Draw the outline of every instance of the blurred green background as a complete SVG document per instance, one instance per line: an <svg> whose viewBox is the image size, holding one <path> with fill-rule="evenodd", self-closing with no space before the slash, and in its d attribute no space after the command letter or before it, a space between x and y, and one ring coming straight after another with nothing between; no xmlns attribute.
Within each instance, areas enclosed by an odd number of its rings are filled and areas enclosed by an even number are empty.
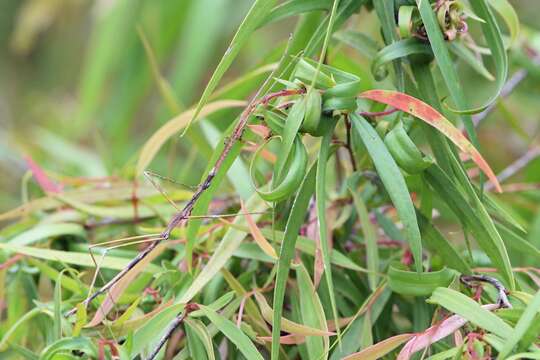
<svg viewBox="0 0 540 360"><path fill-rule="evenodd" d="M1 0L0 6L0 170L0 212L21 204L21 190L27 167L22 155L27 154L57 179L66 176L98 177L112 175L129 176L138 152L145 140L172 116L161 98L137 29L141 28L154 50L162 75L170 81L177 99L184 109L196 102L206 82L224 52L230 39L252 2L247 0ZM530 71L518 88L478 128L483 152L495 170L499 171L536 145L539 121L540 71L523 62L521 50L512 51L510 75L524 66ZM276 48L283 45L294 26L294 19L277 22L256 33L228 73L222 85L276 57ZM189 160L190 141L183 137L173 151L173 162L167 162L167 151L162 151L152 166L152 170L194 183L206 164L202 156ZM540 3L536 0L512 1L522 20L529 28L522 29L522 42L533 48L540 48L537 34ZM471 95L480 97L490 89L484 89L485 82L464 66L462 70L463 79L472 79L465 90ZM523 197L508 196L529 220L536 211L536 192ZM540 161L534 161L511 180L540 183ZM358 30L377 35L379 30L373 16L362 14L363 18ZM194 160L191 174L176 174L174 164ZM360 62L364 61L357 52L348 52Z"/></svg>

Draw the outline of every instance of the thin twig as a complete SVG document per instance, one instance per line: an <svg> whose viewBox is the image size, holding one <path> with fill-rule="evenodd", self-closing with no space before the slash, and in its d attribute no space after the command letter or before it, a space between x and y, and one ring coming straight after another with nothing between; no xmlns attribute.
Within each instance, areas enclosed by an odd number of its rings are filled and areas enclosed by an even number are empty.
<svg viewBox="0 0 540 360"><path fill-rule="evenodd" d="M500 308L513 308L509 301L507 295L508 292L501 282L495 278L484 275L463 275L460 277L460 281L469 287L472 287L472 282L485 282L490 284L496 288L498 292L498 296L497 303Z"/></svg>
<svg viewBox="0 0 540 360"><path fill-rule="evenodd" d="M348 117L348 116L345 117L346 129L346 146L352 166L353 171L356 172L357 170L356 161L352 147L351 134L351 123Z"/></svg>
<svg viewBox="0 0 540 360"><path fill-rule="evenodd" d="M400 109L395 108L391 108L391 109L379 112L359 112L358 114L362 116L372 117L376 117L385 116L392 114L398 111Z"/></svg>
<svg viewBox="0 0 540 360"><path fill-rule="evenodd" d="M182 210L174 215L161 235L127 264L114 278L82 302L86 306L94 299L101 294L109 290L135 266L141 261L163 241L169 239L173 230L189 219L191 213L197 201L210 186L213 180L220 169L233 146L241 137L251 115L258 105L266 105L272 100L279 97L294 95L304 93L305 89L287 89L272 93L260 98L259 97L264 86L262 85L242 113L238 122L231 135L227 140L220 156L210 171L205 179L197 188L191 198L186 204ZM70 316L76 312L76 307L65 315ZM270 76L267 81L272 78Z"/></svg>
<svg viewBox="0 0 540 360"><path fill-rule="evenodd" d="M173 319L169 324L165 333L161 338L157 345L146 359L147 360L154 360L159 353L161 349L169 339L175 331L182 323L188 314L191 312L199 309L199 306L196 304L187 304L183 312Z"/></svg>

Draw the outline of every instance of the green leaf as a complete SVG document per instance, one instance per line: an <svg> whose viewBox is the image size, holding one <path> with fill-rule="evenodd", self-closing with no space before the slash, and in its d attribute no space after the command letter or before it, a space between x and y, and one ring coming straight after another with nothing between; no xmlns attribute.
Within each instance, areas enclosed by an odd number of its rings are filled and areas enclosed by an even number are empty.
<svg viewBox="0 0 540 360"><path fill-rule="evenodd" d="M309 202L315 189L317 163L315 162L307 173L299 190L295 198L286 226L283 241L281 245L278 263L277 264L277 273L275 283L273 306L274 310L272 336L272 346L271 359L278 359L279 353L279 341L281 326L281 322L286 285L291 261L294 254L295 246L300 228L304 222L304 219Z"/></svg>
<svg viewBox="0 0 540 360"><path fill-rule="evenodd" d="M537 316L540 310L540 290L535 295L522 314L515 327L508 337L501 351L500 351L497 359L505 359L510 354L513 349L527 333L534 322L538 320ZM524 344L524 347L526 348L531 344Z"/></svg>
<svg viewBox="0 0 540 360"><path fill-rule="evenodd" d="M272 22L278 21L289 17L309 12L325 10L330 10L332 5L333 0L289 0L283 2L272 9L266 19L261 23L260 28Z"/></svg>
<svg viewBox="0 0 540 360"><path fill-rule="evenodd" d="M80 351L89 356L95 358L97 357L97 351L96 347L90 338L84 337L69 337L60 339L50 345L43 350L40 355L40 360L51 360L56 359L59 354L65 352L70 353L74 350Z"/></svg>
<svg viewBox="0 0 540 360"><path fill-rule="evenodd" d="M195 341L199 341L204 347L205 353L209 360L215 360L215 356L212 338L209 333L206 327L202 321L196 319L192 319L188 317L183 321L186 325L187 334L188 342L192 345ZM190 353L194 359L206 359L200 355L194 354L190 347Z"/></svg>
<svg viewBox="0 0 540 360"><path fill-rule="evenodd" d="M302 323L308 326L326 331L328 330L325 314L316 290L307 271L301 262L296 270L300 308ZM319 359L328 357L329 347L329 340L328 336L306 336L306 346L310 359Z"/></svg>
<svg viewBox="0 0 540 360"><path fill-rule="evenodd" d="M86 238L86 234L82 226L74 223L50 223L38 225L10 239L8 243L13 246L26 246L50 238L65 235L71 235L83 238Z"/></svg>
<svg viewBox="0 0 540 360"><path fill-rule="evenodd" d="M519 18L515 10L508 0L490 0L488 4L499 14L504 21L508 30L510 34L510 41L508 46L513 46L516 42L518 38L520 27Z"/></svg>
<svg viewBox="0 0 540 360"><path fill-rule="evenodd" d="M22 254L38 258L65 263L89 267L96 267L89 253L81 253L46 249L34 247L18 246L4 243L0 243L0 248L5 250ZM120 270L124 269L130 260L125 258L106 256L101 262L101 268ZM158 266L154 264L149 264L144 270L145 272L154 273L160 272L162 269Z"/></svg>
<svg viewBox="0 0 540 360"><path fill-rule="evenodd" d="M374 76L377 80L381 80L386 76L386 71L382 67L391 61L412 55L423 55L432 56L431 48L426 44L419 41L413 38L402 40L393 43L385 47L378 52L372 63L371 70Z"/></svg>
<svg viewBox="0 0 540 360"><path fill-rule="evenodd" d="M321 246L324 270L324 275L332 310L332 314L335 322L337 322L339 317L334 292L334 286L332 278L331 257L333 250L329 248L328 225L326 219L326 195L327 163L329 159L331 142L335 125L333 123L326 131L321 141L318 159L319 166L317 167L315 196L319 231L319 238ZM338 335L341 331L337 328Z"/></svg>
<svg viewBox="0 0 540 360"><path fill-rule="evenodd" d="M339 360L357 351L361 346L358 339L362 339L364 332L364 324L368 313L371 324L375 324L390 298L392 294L392 292L386 283L382 283L377 289L366 298L354 316L354 318L344 331L341 343L333 352L330 360Z"/></svg>
<svg viewBox="0 0 540 360"><path fill-rule="evenodd" d="M509 258L504 243L496 229L494 224L483 208L478 208L483 205L478 201L476 208L472 208L463 194L443 171L435 164L426 169L425 178L437 194L450 208L466 226L471 232L480 246L491 260L493 264L501 273L506 283L512 288L515 286L513 273Z"/></svg>
<svg viewBox="0 0 540 360"><path fill-rule="evenodd" d="M482 307L476 302L470 298L454 290L447 288L437 288L429 299L430 303L436 304L441 306L452 312L461 316L477 326L504 338L508 338L513 329L499 317L490 311Z"/></svg>
<svg viewBox="0 0 540 360"><path fill-rule="evenodd" d="M191 120L187 124L183 133L188 129L192 121L197 118L201 109L205 106L213 92L219 83L221 79L251 35L266 17L277 0L256 0L253 4L251 8L238 29L228 48L214 72L205 89L199 101Z"/></svg>
<svg viewBox="0 0 540 360"><path fill-rule="evenodd" d="M456 71L438 22L434 12L429 1L416 0L417 5L431 45L435 58L451 97L459 109L466 109L468 106ZM462 119L468 134L469 138L474 146L478 148L478 142L475 130L470 116L464 115Z"/></svg>
<svg viewBox="0 0 540 360"><path fill-rule="evenodd" d="M233 323L231 321L220 315L210 308L203 305L199 305L200 309L208 318L230 341L234 343L240 352L248 359L264 360L264 359L248 337Z"/></svg>
<svg viewBox="0 0 540 360"><path fill-rule="evenodd" d="M434 290L438 287L445 287L449 285L458 274L456 271L446 268L438 271L421 273L405 271L392 266L390 266L388 273L388 285L393 291L403 295L422 296L426 296L431 295Z"/></svg>
<svg viewBox="0 0 540 360"><path fill-rule="evenodd" d="M356 185L361 175L360 173L356 173L351 176L347 182L348 188L351 193L359 217L366 246L367 265L369 273L368 274L368 279L371 290L375 290L378 285L379 261L379 257L376 231L375 227L371 222L367 207L360 193L356 189Z"/></svg>
<svg viewBox="0 0 540 360"><path fill-rule="evenodd" d="M402 174L397 165L377 133L369 123L362 117L356 113L351 115L351 119L353 123L353 128L362 140L392 201L404 226L405 233L414 257L417 272L422 272L422 245L420 232L416 217L415 208L413 204L406 184Z"/></svg>
<svg viewBox="0 0 540 360"><path fill-rule="evenodd" d="M431 224L421 215L417 213L424 243L429 250L434 254L439 255L445 265L464 274L471 274L472 271L468 263L464 259L463 257L447 239Z"/></svg>
<svg viewBox="0 0 540 360"><path fill-rule="evenodd" d="M192 284L180 298L176 303L187 303L204 288L207 283L215 277L230 258L234 252L247 235L247 233L236 229L234 227L230 227L223 238L210 259L204 268L195 279ZM267 206L255 193L246 204L246 208L251 212L259 213L266 210ZM234 224L247 227L247 222L243 216L239 216L234 219ZM260 215L253 213L252 217L256 222Z"/></svg>
<svg viewBox="0 0 540 360"><path fill-rule="evenodd" d="M54 291L54 310L53 333L53 342L61 338L62 338L62 322L63 318L62 311L62 286L61 284L62 282L63 271L59 273L55 286Z"/></svg>

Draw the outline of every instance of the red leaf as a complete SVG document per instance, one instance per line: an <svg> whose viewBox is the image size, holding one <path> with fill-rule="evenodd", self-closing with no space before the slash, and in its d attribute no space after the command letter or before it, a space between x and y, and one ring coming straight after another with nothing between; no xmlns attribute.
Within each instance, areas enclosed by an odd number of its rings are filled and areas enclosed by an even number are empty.
<svg viewBox="0 0 540 360"><path fill-rule="evenodd" d="M418 99L406 94L400 92L389 90L370 90L359 94L360 97L389 105L402 111L410 114L422 120L442 133L456 145L463 152L469 155L471 158L486 175L498 192L502 192L500 185L494 173L480 153L454 125L434 108Z"/></svg>
<svg viewBox="0 0 540 360"><path fill-rule="evenodd" d="M36 163L35 163L31 157L27 155L22 155L37 182L42 189L42 190L46 192L59 193L61 192L63 188L61 184L57 184L50 179L46 174L42 168Z"/></svg>

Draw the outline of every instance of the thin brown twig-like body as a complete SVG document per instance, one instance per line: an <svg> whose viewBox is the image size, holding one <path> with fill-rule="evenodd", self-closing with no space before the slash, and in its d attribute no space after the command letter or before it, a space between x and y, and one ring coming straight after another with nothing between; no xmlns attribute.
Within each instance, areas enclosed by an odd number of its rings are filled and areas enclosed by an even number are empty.
<svg viewBox="0 0 540 360"><path fill-rule="evenodd" d="M153 360L159 353L161 349L169 339L176 330L182 323L186 316L191 312L199 309L198 304L187 304L183 312L177 316L170 322L164 335L163 335L158 343L151 353L145 360Z"/></svg>
<svg viewBox="0 0 540 360"><path fill-rule="evenodd" d="M497 303L500 307L509 308L513 308L509 301L507 295L507 290L501 282L495 278L489 276L483 275L462 275L459 280L467 286L472 287L472 282L483 282L488 283L495 287L498 292L498 296Z"/></svg>
<svg viewBox="0 0 540 360"><path fill-rule="evenodd" d="M234 145L241 137L251 114L259 104L266 105L272 100L279 97L295 95L303 93L304 89L287 89L271 93L259 99L258 100L262 86L241 114L239 121L233 130L232 134L228 139L220 156L210 171L205 179L197 188L192 197L186 204L182 210L174 215L163 232L150 245L140 252L112 279L89 297L82 302L86 307L93 299L107 291L132 269L136 265L142 260L164 240L168 240L173 230L185 221L189 219L191 213L197 201L210 186L214 178ZM73 315L76 311L76 307L67 313L66 316Z"/></svg>
<svg viewBox="0 0 540 360"><path fill-rule="evenodd" d="M348 117L348 116L345 117L346 129L346 145L345 145L348 151L349 156L351 163L353 171L356 172L357 170L356 161L352 147L351 134L351 127L352 125Z"/></svg>

